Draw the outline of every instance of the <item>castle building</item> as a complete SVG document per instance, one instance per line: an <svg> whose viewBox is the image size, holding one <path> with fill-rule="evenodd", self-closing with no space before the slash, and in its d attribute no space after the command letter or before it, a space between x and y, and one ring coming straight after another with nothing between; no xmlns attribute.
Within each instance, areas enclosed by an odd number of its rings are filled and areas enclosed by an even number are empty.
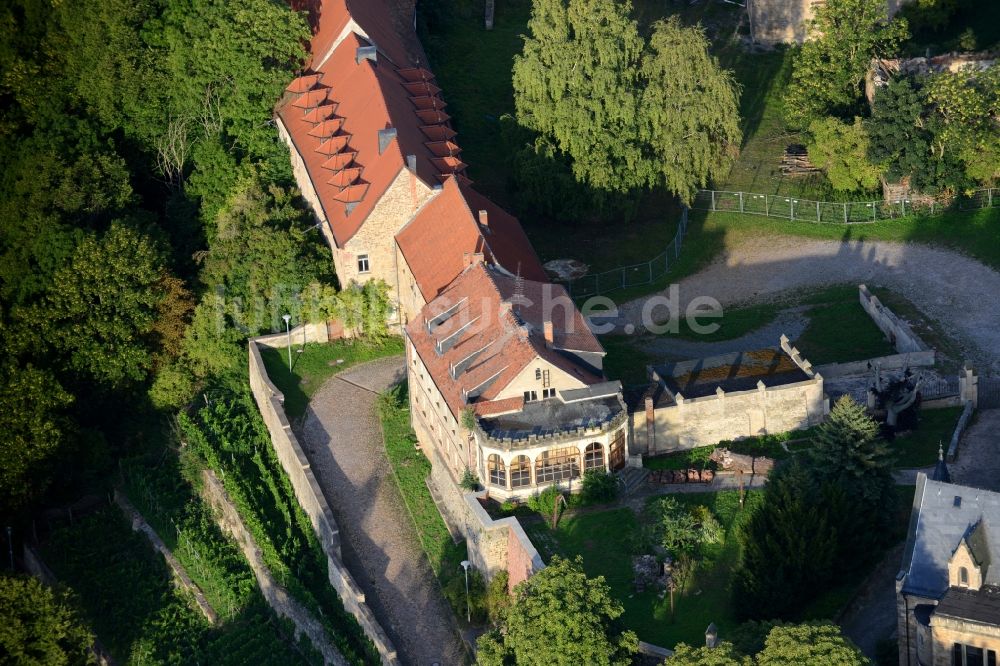
<svg viewBox="0 0 1000 666"><path fill-rule="evenodd" d="M588 469L620 469L628 459L626 412L619 383L606 381L602 372L603 349L563 288L552 285L517 219L473 189L443 98L402 10L381 0L323 0L311 10L314 31L308 68L289 85L275 113L280 135L289 147L295 176L332 251L335 269L342 287L381 279L387 284L396 307L394 318L405 335L413 427L433 463L446 466L456 484L469 469L498 497L526 496L555 483L573 488Z"/></svg>
<svg viewBox="0 0 1000 666"><path fill-rule="evenodd" d="M1000 648L1000 493L966 487L930 478L919 474L908 533L901 568L896 580L899 650L900 666L996 666ZM943 477L940 463L933 476Z"/></svg>

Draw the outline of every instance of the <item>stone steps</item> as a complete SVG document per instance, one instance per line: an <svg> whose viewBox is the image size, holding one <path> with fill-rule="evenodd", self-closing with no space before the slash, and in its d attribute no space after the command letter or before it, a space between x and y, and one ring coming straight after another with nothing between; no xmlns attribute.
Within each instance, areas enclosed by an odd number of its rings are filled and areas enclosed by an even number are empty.
<svg viewBox="0 0 1000 666"><path fill-rule="evenodd" d="M626 496L632 494L635 490L641 486L649 474L649 470L644 468L632 467L627 467L618 473L618 478L623 490L622 494Z"/></svg>

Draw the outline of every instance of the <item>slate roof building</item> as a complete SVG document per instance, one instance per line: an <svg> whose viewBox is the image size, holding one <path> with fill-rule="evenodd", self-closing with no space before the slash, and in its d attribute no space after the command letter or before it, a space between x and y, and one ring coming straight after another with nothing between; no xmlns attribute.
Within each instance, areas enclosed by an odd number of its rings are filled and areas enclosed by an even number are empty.
<svg viewBox="0 0 1000 666"><path fill-rule="evenodd" d="M896 580L900 663L904 666L996 666L1000 648L1000 493L966 487L931 479L919 474L908 534L901 568Z"/></svg>
<svg viewBox="0 0 1000 666"><path fill-rule="evenodd" d="M309 11L314 34L307 68L288 86L275 114L280 134L289 148L295 176L331 248L336 272L343 287L376 279L386 282L396 306L395 318L405 336L413 424L422 446L434 465L445 465L456 484L467 468L499 496L526 496L553 482L572 487L587 469L618 469L628 460L626 412L619 382L606 382L602 369L604 351L563 288L551 284L518 220L475 190L471 185L444 99L413 31L412 4L375 0L314 0L299 7Z"/></svg>

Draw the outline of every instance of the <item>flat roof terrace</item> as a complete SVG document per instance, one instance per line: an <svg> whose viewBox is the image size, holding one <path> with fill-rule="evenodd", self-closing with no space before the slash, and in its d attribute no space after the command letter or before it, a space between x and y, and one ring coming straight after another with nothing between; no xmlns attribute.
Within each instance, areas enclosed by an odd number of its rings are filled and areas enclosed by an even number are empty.
<svg viewBox="0 0 1000 666"><path fill-rule="evenodd" d="M496 439L521 439L533 436L538 437L570 432L581 429L586 430L602 427L612 422L626 410L619 396L615 395L600 398L567 403L555 398L529 402L525 404L522 410L493 417L479 419L480 426L487 435Z"/></svg>
<svg viewBox="0 0 1000 666"><path fill-rule="evenodd" d="M809 380L810 376L782 349L767 349L739 352L713 357L652 366L653 371L665 384L668 390L675 395L680 394L687 398L694 398L714 395L719 387L728 393L755 389L761 380L768 387L784 385Z"/></svg>

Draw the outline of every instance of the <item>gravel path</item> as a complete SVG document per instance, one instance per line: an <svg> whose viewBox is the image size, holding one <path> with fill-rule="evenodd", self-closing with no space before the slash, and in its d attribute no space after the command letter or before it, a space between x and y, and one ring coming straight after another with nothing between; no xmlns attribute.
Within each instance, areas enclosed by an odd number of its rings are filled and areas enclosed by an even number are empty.
<svg viewBox="0 0 1000 666"><path fill-rule="evenodd" d="M976 410L973 424L963 435L958 452L957 460L948 466L953 482L963 485L1000 492L1000 439L996 436L1000 428L1000 409Z"/></svg>
<svg viewBox="0 0 1000 666"><path fill-rule="evenodd" d="M376 411L377 394L405 377L402 356L363 364L331 378L313 397L302 426L302 441L314 471L339 524L344 561L353 572L375 614L393 642L404 663L422 666L435 663L451 666L468 662L452 611L443 596L423 552L386 458Z"/></svg>
<svg viewBox="0 0 1000 666"><path fill-rule="evenodd" d="M874 241L842 241L814 240L796 237L771 236L744 240L730 248L710 266L680 282L681 312L697 296L712 296L724 305L765 300L793 290L849 282L885 285L906 297L931 318L945 325L968 357L984 371L1000 371L1000 274L981 263L953 251L915 244ZM644 297L621 305L617 325L641 327Z"/></svg>

